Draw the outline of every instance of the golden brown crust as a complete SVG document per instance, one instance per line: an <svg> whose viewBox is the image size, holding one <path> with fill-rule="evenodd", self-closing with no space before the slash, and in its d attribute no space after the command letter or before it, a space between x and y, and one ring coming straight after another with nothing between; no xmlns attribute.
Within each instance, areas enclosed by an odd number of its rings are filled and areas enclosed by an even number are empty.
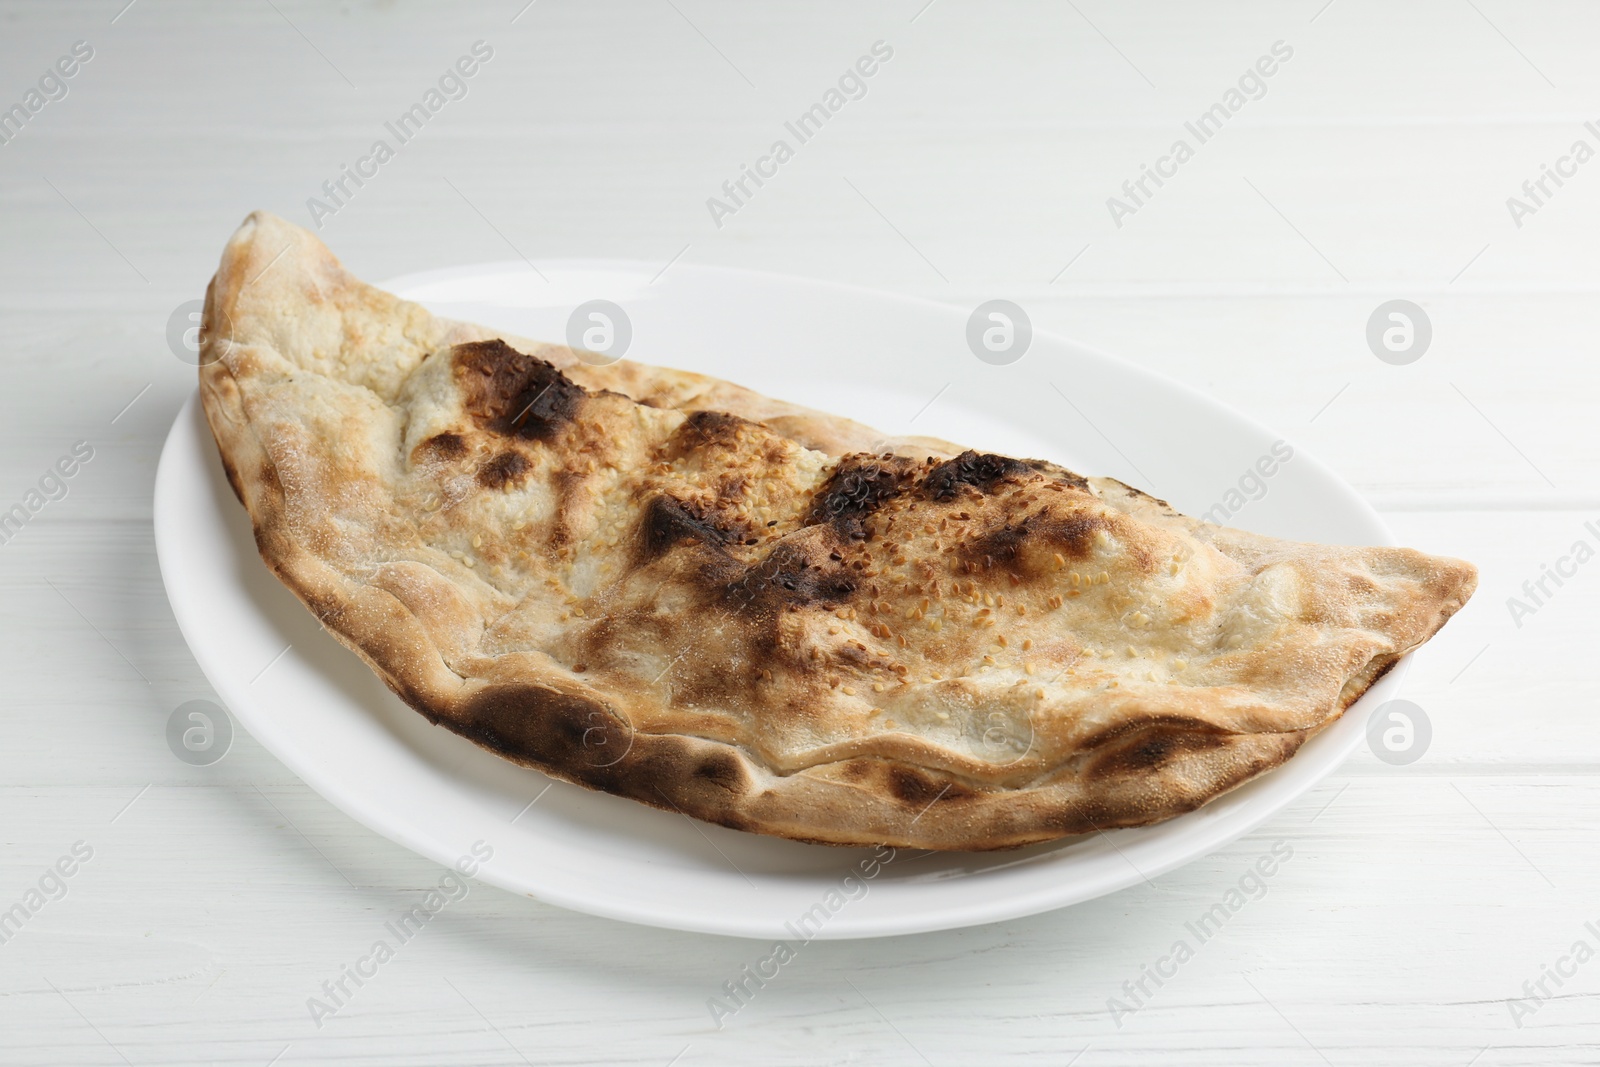
<svg viewBox="0 0 1600 1067"><path fill-rule="evenodd" d="M820 842L954 849L1008 848L1096 829L1152 823L1192 809L1284 761L1464 603L1476 583L1471 565L1402 549L1301 545L1200 523L1112 479L1086 479L1050 464L977 454L931 439L884 440L873 430L697 375L627 363L594 368L568 352L438 318L350 277L311 234L259 212L232 238L206 299L201 398L231 483L251 516L262 557L324 624L417 711L484 747L567 780L740 829Z"/></svg>

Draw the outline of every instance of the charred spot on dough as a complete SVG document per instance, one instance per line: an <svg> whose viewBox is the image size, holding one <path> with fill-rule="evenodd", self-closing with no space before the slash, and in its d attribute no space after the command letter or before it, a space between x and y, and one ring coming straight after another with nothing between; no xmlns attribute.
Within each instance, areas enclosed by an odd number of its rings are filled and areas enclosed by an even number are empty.
<svg viewBox="0 0 1600 1067"><path fill-rule="evenodd" d="M888 772L888 786L895 797L906 804L917 808L920 812L930 807L936 802L945 802L965 798L972 795L970 790L949 780L942 781L915 767L896 765L890 765Z"/></svg>
<svg viewBox="0 0 1600 1067"><path fill-rule="evenodd" d="M966 563L986 569L998 564L1015 569L1022 547L1031 539L1036 539L1032 519L1025 519L1020 522L1004 524L982 532L961 546L959 554Z"/></svg>
<svg viewBox="0 0 1600 1067"><path fill-rule="evenodd" d="M735 538L735 532L721 528L702 512L691 504L663 493L653 497L647 505L641 524L640 545L641 562L652 562L684 542L720 548Z"/></svg>
<svg viewBox="0 0 1600 1067"><path fill-rule="evenodd" d="M498 339L457 345L453 350L454 367L464 393L466 410L481 427L503 435L544 442L575 418L588 393L549 362L520 352Z"/></svg>
<svg viewBox="0 0 1600 1067"><path fill-rule="evenodd" d="M726 585L723 591L724 599L733 610L759 614L770 614L785 609L812 605L827 606L841 603L854 595L857 589L856 579L832 560L825 566L813 560L802 546L779 542L766 557L745 570Z"/></svg>
<svg viewBox="0 0 1600 1067"><path fill-rule="evenodd" d="M464 457L469 450L463 437L455 432L444 432L432 436L421 442L413 452L413 460L435 457L447 460L455 460Z"/></svg>
<svg viewBox="0 0 1600 1067"><path fill-rule="evenodd" d="M534 684L502 684L485 687L467 699L459 715L452 715L446 720L453 730L482 745L516 760L552 766L583 780L593 780L582 772L585 768L602 762L591 753L599 731L626 743L632 727L602 702Z"/></svg>
<svg viewBox="0 0 1600 1067"><path fill-rule="evenodd" d="M1019 475L1032 469L1028 464L1012 458L994 454L982 454L969 449L954 458L938 464L931 470L922 483L924 492L935 501L947 502L957 497L963 486L971 486L981 492L988 492L1005 479Z"/></svg>
<svg viewBox="0 0 1600 1067"><path fill-rule="evenodd" d="M1224 730L1198 720L1186 719L1154 720L1115 730L1089 742L1092 752L1084 770L1085 780L1130 775L1146 775L1187 756L1227 745L1229 736Z"/></svg>
<svg viewBox="0 0 1600 1067"><path fill-rule="evenodd" d="M1073 512L1051 524L1050 535L1052 542L1069 557L1084 557L1090 552L1095 534L1102 529L1109 529L1111 524L1105 517L1091 512Z"/></svg>
<svg viewBox="0 0 1600 1067"><path fill-rule="evenodd" d="M871 775L875 767L875 763L862 759L853 759L842 764L839 770L839 777L846 782L859 783L868 779Z"/></svg>
<svg viewBox="0 0 1600 1067"><path fill-rule="evenodd" d="M504 489L521 483L525 478L531 466L527 458L517 451L506 451L495 456L480 466L476 475L477 484L489 489Z"/></svg>
<svg viewBox="0 0 1600 1067"><path fill-rule="evenodd" d="M1089 510L1068 510L1063 513L1041 508L1034 515L993 526L974 534L956 549L964 574L1000 566L1020 575L1047 571L1051 564L1062 565L1056 557L1080 559L1093 552L1096 533L1112 528L1112 520ZM1148 571L1155 563L1149 552L1135 545L1128 555L1128 561L1142 571Z"/></svg>
<svg viewBox="0 0 1600 1067"><path fill-rule="evenodd" d="M842 534L853 539L864 537L862 520L902 493L909 478L912 461L904 457L889 455L877 457L862 453L848 456L841 460L828 480L817 492L804 521L805 525L830 524Z"/></svg>
<svg viewBox="0 0 1600 1067"><path fill-rule="evenodd" d="M732 752L718 751L700 760L692 772L692 778L732 794L742 795L750 791L751 781L740 760Z"/></svg>
<svg viewBox="0 0 1600 1067"><path fill-rule="evenodd" d="M1020 520L1003 523L979 532L959 546L958 555L967 571L1002 566L1014 572L1037 570L1056 555L1077 559L1085 557L1092 551L1097 531L1112 527L1107 517L1092 512L1071 511L1061 515L1042 510ZM1030 567L1025 559L1026 555L1034 556Z"/></svg>
<svg viewBox="0 0 1600 1067"><path fill-rule="evenodd" d="M518 763L535 766L568 780L660 807L671 807L736 828L744 828L742 818L717 806L727 798L723 783L733 781L731 769L719 766L716 776L699 776L695 772L712 761L688 751L687 738L676 745L638 733L623 715L600 699L530 683L508 683L488 686L469 697L459 710L443 716L428 711L429 717L467 738Z"/></svg>
<svg viewBox="0 0 1600 1067"><path fill-rule="evenodd" d="M686 452L713 445L735 445L747 428L756 425L750 421L729 413L715 410L699 410L690 414L674 433L674 443L680 451Z"/></svg>

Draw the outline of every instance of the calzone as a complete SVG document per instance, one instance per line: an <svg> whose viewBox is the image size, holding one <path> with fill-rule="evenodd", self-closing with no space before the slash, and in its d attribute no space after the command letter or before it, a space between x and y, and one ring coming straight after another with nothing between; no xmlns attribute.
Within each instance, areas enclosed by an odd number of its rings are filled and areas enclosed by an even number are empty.
<svg viewBox="0 0 1600 1067"><path fill-rule="evenodd" d="M205 301L200 374L202 402L229 481L249 515L262 559L330 631L418 713L505 758L567 781L742 830L822 843L984 851L1171 819L1281 764L1463 605L1477 583L1472 565L1403 548L1300 544L1201 522L1116 479L1084 476L1047 461L985 453L926 438L896 438L709 377L625 361L605 365L570 350L443 318L353 278L313 235L270 214L254 213L230 239Z"/></svg>

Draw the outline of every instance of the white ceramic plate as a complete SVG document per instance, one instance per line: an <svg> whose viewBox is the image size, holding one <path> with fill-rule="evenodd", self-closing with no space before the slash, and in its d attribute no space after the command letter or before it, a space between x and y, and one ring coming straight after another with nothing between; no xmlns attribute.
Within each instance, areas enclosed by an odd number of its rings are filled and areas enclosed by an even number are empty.
<svg viewBox="0 0 1600 1067"><path fill-rule="evenodd" d="M1156 826L996 854L900 854L861 873L873 851L812 846L731 831L562 783L514 766L427 722L402 704L352 655L336 644L258 559L245 513L230 493L195 397L175 420L155 483L155 530L162 573L179 624L199 663L235 718L311 787L365 825L442 864L452 864L480 840L495 850L479 876L492 884L575 910L670 928L763 938L859 938L952 928L1037 913L1110 893L1195 859L1249 831L1315 785L1359 743L1369 710L1395 694L1400 671L1392 672L1286 765L1195 812ZM927 433L985 449L1051 459L1083 472L1115 475L1196 514L1213 507L1271 448L1276 436L1223 406L1160 376L1053 336L1036 334L1022 360L1004 367L981 363L966 346L968 309L779 276L677 264L659 278L643 264L587 261L538 264L494 264L411 275L385 286L440 312L530 337L562 340L573 308L596 297L621 304L633 324L629 358L706 372L896 432ZM1393 544L1380 518L1331 472L1298 449L1231 523L1275 535L1349 544Z"/></svg>

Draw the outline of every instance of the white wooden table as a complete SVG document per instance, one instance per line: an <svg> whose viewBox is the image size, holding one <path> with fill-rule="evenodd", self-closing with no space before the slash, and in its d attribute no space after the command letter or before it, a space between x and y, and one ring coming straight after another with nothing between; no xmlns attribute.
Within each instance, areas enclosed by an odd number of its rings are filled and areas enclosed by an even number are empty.
<svg viewBox="0 0 1600 1067"><path fill-rule="evenodd" d="M93 50L0 152L0 511L20 501L81 440L94 454L0 551L0 909L22 900L63 856L74 874L0 950L0 1060L8 1064L1083 1064L1578 1064L1600 1059L1600 967L1573 945L1600 951L1600 729L1595 715L1600 564L1585 563L1521 619L1507 606L1599 518L1600 161L1560 163L1600 114L1599 13L1592 5L1471 0L1119 5L902 0L892 4L745 5L717 0L364 3L9 0L0 6L0 108L20 101L78 40ZM467 87L328 219L322 235L364 277L522 255L716 263L836 279L971 305L998 295L1025 305L1037 325L1116 352L1221 397L1329 461L1380 507L1402 540L1482 566L1478 597L1416 660L1405 691L1433 720L1432 747L1418 763L1392 768L1364 750L1315 793L1236 845L1152 883L1054 914L938 935L813 946L721 1031L704 1002L764 945L625 926L476 887L319 1029L305 1003L439 872L336 811L245 736L213 767L174 759L162 732L175 706L212 695L181 639L161 589L149 519L159 443L194 381L165 340L170 313L201 294L225 237L249 208L310 222L306 205L479 39L494 50ZM881 39L894 54L814 139L718 228L705 203ZM1113 1019L1115 999L1278 841L1294 855L1236 917L1135 1012ZM1432 321L1432 346L1409 366L1382 363L1366 343L1367 318L1389 299L1416 301ZM1293 53L1205 144L1185 130L1281 40ZM1116 224L1106 201L1184 137L1196 148L1172 175ZM1521 190L1546 164L1572 172L1535 204Z"/></svg>

